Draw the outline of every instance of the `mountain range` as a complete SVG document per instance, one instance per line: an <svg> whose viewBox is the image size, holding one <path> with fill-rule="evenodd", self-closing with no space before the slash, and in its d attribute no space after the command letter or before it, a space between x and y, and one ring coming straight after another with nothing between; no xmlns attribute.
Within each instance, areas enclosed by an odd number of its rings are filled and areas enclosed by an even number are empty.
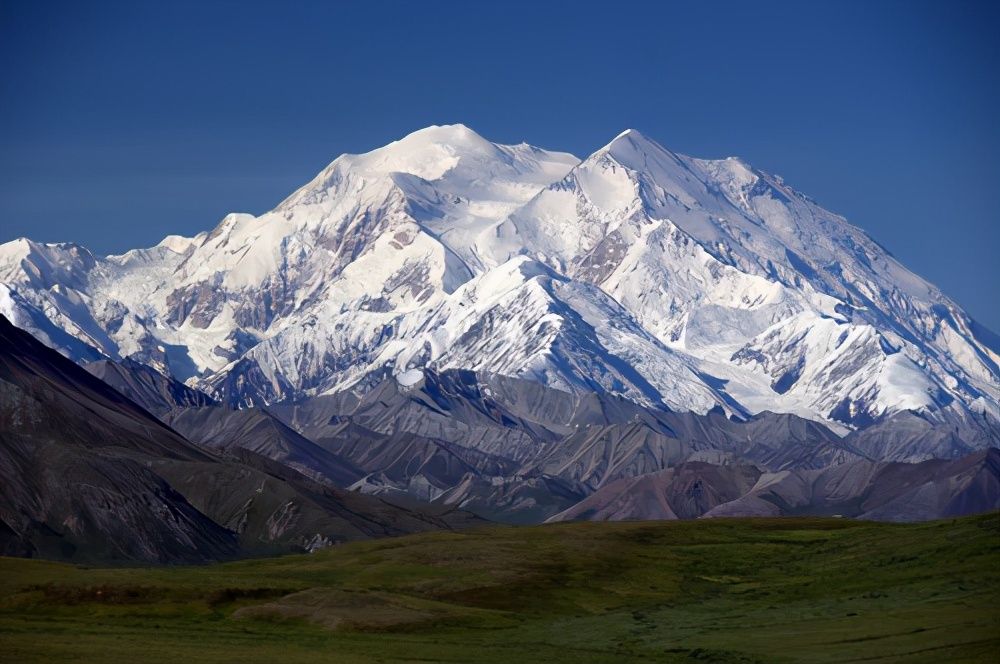
<svg viewBox="0 0 1000 664"><path fill-rule="evenodd" d="M169 236L155 247L101 257L78 245L15 240L0 246L0 304L3 473L0 546L8 553L88 560L193 561L320 547L348 539L476 524L479 517L516 523L579 519L641 519L814 513L894 520L932 518L1000 508L1000 340L862 231L781 181L739 159L701 160L673 153L631 129L585 159L530 146L493 144L462 125L426 128L364 155L343 155L266 215L230 214L213 229L192 237Z"/></svg>
<svg viewBox="0 0 1000 664"><path fill-rule="evenodd" d="M0 313L75 361L131 359L154 368L231 405L259 405L372 386L390 374L406 380L424 369L460 369L531 380L560 390L611 393L646 406L701 413L716 409L741 418L764 411L792 413L824 423L842 433L903 410L938 414L1000 412L1000 343L935 287L908 270L869 236L774 177L738 159L700 160L672 153L634 130L626 131L585 159L524 145L496 145L461 125L426 128L367 154L342 156L265 215L230 214L212 230L190 238L169 236L155 247L102 258L80 246L17 240L0 245Z"/></svg>

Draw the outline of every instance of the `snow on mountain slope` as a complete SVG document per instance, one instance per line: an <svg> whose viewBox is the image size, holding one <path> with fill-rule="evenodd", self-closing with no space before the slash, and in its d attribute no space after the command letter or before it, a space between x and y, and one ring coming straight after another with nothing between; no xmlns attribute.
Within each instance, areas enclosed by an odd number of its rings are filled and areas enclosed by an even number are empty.
<svg viewBox="0 0 1000 664"><path fill-rule="evenodd" d="M895 410L933 408L983 399L995 410L999 393L996 351L974 337L968 316L934 287L908 271L863 232L784 185L778 178L756 171L736 159L706 161L675 155L630 129L495 227L496 244L488 245L502 257L522 252L553 264L573 279L594 283L617 300L665 344L699 358L703 371L724 382L726 391L752 411L768 409L858 424Z"/></svg>
<svg viewBox="0 0 1000 664"><path fill-rule="evenodd" d="M0 253L0 277L37 304L59 299L50 287L59 283L83 303L82 309L66 316L97 339L100 350L111 356L130 355L166 368L185 379L220 370L262 340L301 322L299 315L318 305L357 311L415 309L454 289L473 275L462 259L435 236L449 216L472 224L494 221L564 173L578 161L570 155L546 152L529 146L495 146L462 126L428 128L366 155L344 155L275 209L259 218L243 214L230 214L211 232L189 239L170 236L156 248L100 259L62 245L40 245L23 240L5 245ZM54 309L65 312L67 305L56 301ZM128 318L120 331L118 316ZM110 340L99 332L109 327Z"/></svg>
<svg viewBox="0 0 1000 664"><path fill-rule="evenodd" d="M105 356L94 347L80 338L87 338L85 333L74 325L71 320L60 316L58 311L53 308L48 315L4 284L0 283L0 314L17 327L28 332L34 337L49 347L57 350L64 355L84 362L101 359ZM55 320L61 320L69 330L74 330L75 334L68 332L50 320L49 315Z"/></svg>
<svg viewBox="0 0 1000 664"><path fill-rule="evenodd" d="M612 392L646 405L701 412L720 407L728 413L789 412L854 428L895 411L998 410L1000 354L975 334L975 323L939 290L908 271L865 234L772 177L736 159L702 160L676 155L630 129L585 160L528 146L495 145L461 125L427 128L365 155L343 155L265 215L230 214L214 229L191 238L168 236L157 247L101 258L76 245L45 245L21 239L0 246L3 312L73 359L132 357L236 404L270 402L372 384L387 373L407 375L422 367L463 369L526 378L565 390Z"/></svg>
<svg viewBox="0 0 1000 664"><path fill-rule="evenodd" d="M257 402L279 400L296 387L318 393L342 390L370 376L374 380L382 376L385 367L398 374L422 367L467 369L529 379L565 390L593 390L620 394L637 402L704 412L726 401L701 380L687 358L665 347L641 327L617 302L595 287L565 279L546 266L524 257L517 257L469 281L435 305L401 315L395 312L321 310L304 325L287 327L246 354L235 366L207 381L213 391L231 399L249 395Z"/></svg>

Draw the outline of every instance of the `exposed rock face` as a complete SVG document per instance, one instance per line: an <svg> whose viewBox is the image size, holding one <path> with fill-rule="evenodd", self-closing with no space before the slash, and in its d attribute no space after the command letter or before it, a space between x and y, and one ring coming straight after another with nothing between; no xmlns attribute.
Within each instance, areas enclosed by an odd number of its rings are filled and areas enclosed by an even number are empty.
<svg viewBox="0 0 1000 664"><path fill-rule="evenodd" d="M101 360L84 365L86 370L151 413L159 417L177 408L194 408L212 405L216 403L211 397L153 369L148 366L130 359L119 361Z"/></svg>
<svg viewBox="0 0 1000 664"><path fill-rule="evenodd" d="M315 481L333 486L346 486L361 478L365 474L351 463L308 440L265 411L257 409L233 410L215 406L197 408L177 408L163 415L163 420L190 440L208 448L222 452L231 452L238 449L249 451L288 467Z"/></svg>
<svg viewBox="0 0 1000 664"><path fill-rule="evenodd" d="M1000 509L1000 450L989 449L954 460L936 460L916 463L856 461L818 470L793 470L766 472L755 466L721 466L696 462L689 462L667 470L612 482L572 507L552 517L550 521L579 520L632 520L716 517L801 515L832 515L890 521L914 521L972 514Z"/></svg>
<svg viewBox="0 0 1000 664"><path fill-rule="evenodd" d="M666 520L696 518L718 506L737 499L754 487L762 472L754 466L721 466L695 461L681 464L668 469L610 483L570 508L550 518L550 521L579 520Z"/></svg>
<svg viewBox="0 0 1000 664"><path fill-rule="evenodd" d="M910 461L919 461L932 458L951 458L971 453L977 450L1000 447L1000 430L995 419L988 415L974 412L958 414L945 419L909 412L902 412L883 419L864 429L853 433L846 438L845 442L871 458Z"/></svg>
<svg viewBox="0 0 1000 664"><path fill-rule="evenodd" d="M318 544L469 525L477 520L469 515L442 507L400 506L314 482L292 468L308 452L295 445L313 445L271 418L256 418L252 411L233 413L220 408L197 408L190 412L230 413L243 428L229 428L250 448L255 440L261 452L283 451L285 466L230 442L222 444L224 457L193 444L126 397L0 317L0 550L6 555L37 556L87 562L198 562L255 554L305 550ZM202 399L197 394L180 390L168 379L147 368L127 365L106 371L153 405ZM326 470L346 473L341 482L358 476L348 463L337 461ZM318 461L330 461L329 455L317 454Z"/></svg>
<svg viewBox="0 0 1000 664"><path fill-rule="evenodd" d="M0 318L0 471L3 475L0 493L0 519L4 524L2 546L6 554L71 558L75 560L139 560L162 562L209 560L236 555L236 536L201 513L148 466L152 459L205 464L211 458L108 386Z"/></svg>
<svg viewBox="0 0 1000 664"><path fill-rule="evenodd" d="M860 518L893 521L914 521L978 513L1000 508L1000 450L989 449L952 460L934 460L917 463L858 461L815 471L790 471L762 476L757 486L738 499L710 510L705 516L758 516L792 514L834 514Z"/></svg>
<svg viewBox="0 0 1000 664"><path fill-rule="evenodd" d="M929 440L969 441L935 449L957 460L914 465L894 462L900 449L879 442L892 428L875 426L868 441L863 431L843 439L816 422L785 414L762 413L744 422L716 413L701 415L647 409L606 395L569 393L543 388L536 383L460 372L426 373L404 383L391 378L362 395L346 393L268 409L319 445L353 462L368 475L352 486L367 493L391 496L405 495L470 509L489 518L519 523L555 518L693 518L706 514L838 514L884 519L948 516L948 500L976 511L990 509L1000 494L989 478L997 449L967 454L971 447L991 444L1000 427L988 417L937 422L916 417L919 435ZM963 464L981 457L989 462L967 492L955 478ZM927 485L909 513L902 510L913 477Z"/></svg>

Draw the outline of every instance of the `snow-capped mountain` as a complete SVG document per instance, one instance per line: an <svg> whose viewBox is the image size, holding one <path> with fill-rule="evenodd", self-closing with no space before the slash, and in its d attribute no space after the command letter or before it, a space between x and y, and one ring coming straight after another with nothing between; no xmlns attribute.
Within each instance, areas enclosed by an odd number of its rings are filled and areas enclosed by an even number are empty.
<svg viewBox="0 0 1000 664"><path fill-rule="evenodd" d="M234 404L272 402L369 385L391 373L406 383L422 368L459 369L531 379L559 389L609 392L646 405L701 413L718 408L739 417L769 409L854 427L899 410L1000 412L1000 348L952 300L904 267L866 234L771 176L737 159L701 160L675 154L630 129L585 160L525 145L495 145L461 125L426 128L368 154L343 156L265 215L230 214L214 229L189 239L171 235L155 247L102 258L79 246L16 240L0 246L0 313L74 360L131 357Z"/></svg>

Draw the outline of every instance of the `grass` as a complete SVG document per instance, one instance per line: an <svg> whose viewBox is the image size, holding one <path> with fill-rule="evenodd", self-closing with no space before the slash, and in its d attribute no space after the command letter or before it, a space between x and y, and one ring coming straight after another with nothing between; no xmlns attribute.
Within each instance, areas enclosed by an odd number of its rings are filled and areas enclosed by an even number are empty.
<svg viewBox="0 0 1000 664"><path fill-rule="evenodd" d="M282 662L574 662L648 661L667 662L994 662L1000 652L1000 513L982 516L916 525L889 525L834 519L776 519L646 523L585 523L516 528L494 527L462 533L436 533L345 545L318 553L198 567L91 569L42 561L0 558L0 662Z"/></svg>

